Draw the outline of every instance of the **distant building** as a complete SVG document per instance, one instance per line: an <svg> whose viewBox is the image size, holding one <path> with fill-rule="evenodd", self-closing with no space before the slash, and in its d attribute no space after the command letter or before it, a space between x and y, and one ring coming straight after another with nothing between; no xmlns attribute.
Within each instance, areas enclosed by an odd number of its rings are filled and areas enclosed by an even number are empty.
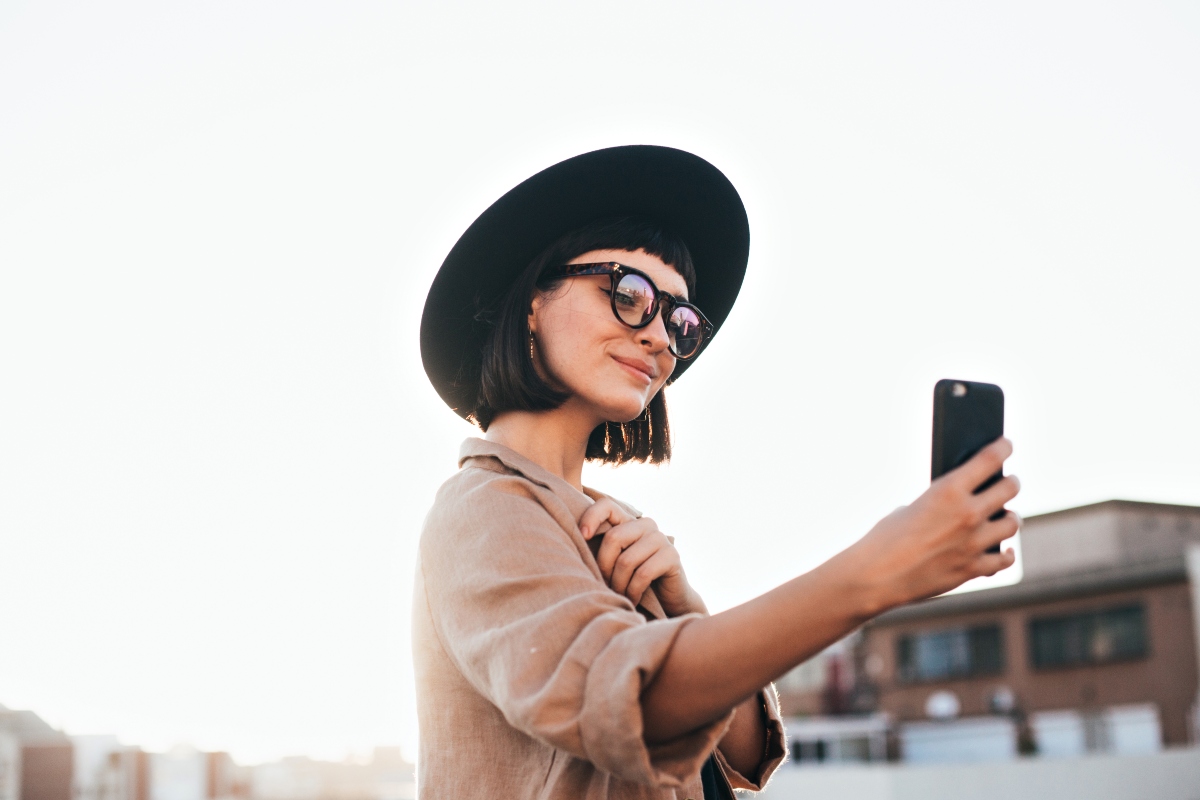
<svg viewBox="0 0 1200 800"><path fill-rule="evenodd" d="M16 735L11 732L0 727L0 800L20 800L21 781L20 768L20 755L21 751L20 742Z"/></svg>
<svg viewBox="0 0 1200 800"><path fill-rule="evenodd" d="M253 800L410 800L415 797L414 767L401 756L399 748L377 747L368 763L318 761L304 757L295 757L251 767L251 793Z"/></svg>
<svg viewBox="0 0 1200 800"><path fill-rule="evenodd" d="M165 753L157 753L149 756L149 800L231 800L248 797L250 792L250 769L237 765L226 752L203 752L191 746L181 745Z"/></svg>
<svg viewBox="0 0 1200 800"><path fill-rule="evenodd" d="M60 731L56 730L31 711L13 710L0 706L0 771L7 774L0 776L0 793L11 793L15 785L19 800L72 800L73 752L70 739Z"/></svg>
<svg viewBox="0 0 1200 800"><path fill-rule="evenodd" d="M178 746L165 753L156 753L151 756L150 767L150 800L207 800L208 796L207 754L189 746Z"/></svg>
<svg viewBox="0 0 1200 800"><path fill-rule="evenodd" d="M835 716L848 713L874 710L874 698L863 698L855 694L855 659L861 636L855 634L836 643L786 674L775 683L784 712L789 715L804 716L820 715Z"/></svg>
<svg viewBox="0 0 1200 800"><path fill-rule="evenodd" d="M85 785L90 787L90 794L81 794L81 800L150 800L151 768L152 755L136 747L121 747L108 752L104 761L98 768L98 773L93 773ZM82 785L77 772L76 786Z"/></svg>
<svg viewBox="0 0 1200 800"><path fill-rule="evenodd" d="M862 636L856 633L836 643L783 676L776 683L789 740L791 762L796 765L887 761L890 721L887 715L877 712L877 700L873 685L860 679Z"/></svg>
<svg viewBox="0 0 1200 800"><path fill-rule="evenodd" d="M410 800L415 797L415 770L396 747L376 747L369 761L323 762L300 756L257 766L239 766L228 753L202 751L184 744L164 753L146 753L139 748L122 745L114 735L82 735L70 737L53 728L31 711L12 711L0 705L0 800Z"/></svg>
<svg viewBox="0 0 1200 800"><path fill-rule="evenodd" d="M857 657L858 683L896 726L893 746L906 761L1006 759L1025 752L1051 756L1093 752L1138 753L1196 741L1200 583L1200 508L1124 501L1110 501L1027 518L1021 531L1024 579L1015 585L940 597L890 611L865 626Z"/></svg>
<svg viewBox="0 0 1200 800"><path fill-rule="evenodd" d="M73 786L72 797L76 800L134 800L114 793L111 764L114 755L119 753L125 749L114 735L85 735L71 737L73 748Z"/></svg>

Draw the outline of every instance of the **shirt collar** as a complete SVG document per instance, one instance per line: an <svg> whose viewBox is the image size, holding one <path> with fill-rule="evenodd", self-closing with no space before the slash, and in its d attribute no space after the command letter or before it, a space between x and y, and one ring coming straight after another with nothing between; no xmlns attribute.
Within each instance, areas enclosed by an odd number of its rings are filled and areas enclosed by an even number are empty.
<svg viewBox="0 0 1200 800"><path fill-rule="evenodd" d="M461 469L471 458L493 458L509 469L542 486L563 498L577 514L593 502L607 495L585 486L581 492L565 480L511 449L501 444L476 437L469 437L461 444L458 464ZM635 517L641 517L641 512L626 503L611 498Z"/></svg>
<svg viewBox="0 0 1200 800"><path fill-rule="evenodd" d="M467 461L473 458L494 458L509 469L519 473L528 479L558 493L565 490L576 495L583 495L574 486L513 450L501 444L476 437L469 437L461 444L459 456L459 468L463 467Z"/></svg>

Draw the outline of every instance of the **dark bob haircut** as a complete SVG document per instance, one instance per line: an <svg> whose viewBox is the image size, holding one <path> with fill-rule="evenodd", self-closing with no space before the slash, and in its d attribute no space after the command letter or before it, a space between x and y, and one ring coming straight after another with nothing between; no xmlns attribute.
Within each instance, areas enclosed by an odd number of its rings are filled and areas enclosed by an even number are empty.
<svg viewBox="0 0 1200 800"><path fill-rule="evenodd" d="M555 409L568 399L568 395L551 387L537 372L530 357L528 317L535 292L547 292L563 280L543 277L549 267L561 265L593 250L645 251L672 267L685 279L690 296L695 294L695 272L690 253L682 240L647 219L627 217L597 221L560 237L529 264L497 306L484 315L493 326L483 350L479 401L471 417L485 432L499 413L516 410L535 411ZM641 416L629 422L605 422L594 429L587 444L586 459L615 464L636 461L659 463L668 461L671 454L670 433L665 400L660 389Z"/></svg>

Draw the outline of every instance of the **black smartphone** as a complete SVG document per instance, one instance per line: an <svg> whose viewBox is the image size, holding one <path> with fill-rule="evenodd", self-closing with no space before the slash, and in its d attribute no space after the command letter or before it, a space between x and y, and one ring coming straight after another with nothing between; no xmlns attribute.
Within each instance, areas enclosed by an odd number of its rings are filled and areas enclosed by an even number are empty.
<svg viewBox="0 0 1200 800"><path fill-rule="evenodd" d="M1004 394L1000 387L992 384L959 380L944 379L937 382L934 391L933 438L931 469L931 481L963 464L984 447L1002 436L1004 432ZM997 471L974 491L980 493L1001 479L1003 471ZM990 518L995 520L1003 517L1006 512L1002 509ZM987 552L1001 552L998 543Z"/></svg>

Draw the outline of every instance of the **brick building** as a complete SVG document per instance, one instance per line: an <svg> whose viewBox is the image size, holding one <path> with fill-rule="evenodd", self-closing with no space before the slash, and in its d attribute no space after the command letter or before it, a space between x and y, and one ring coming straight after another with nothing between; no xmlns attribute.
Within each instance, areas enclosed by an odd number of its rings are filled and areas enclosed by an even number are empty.
<svg viewBox="0 0 1200 800"><path fill-rule="evenodd" d="M1027 518L1022 533L1024 579L1015 585L941 597L890 611L866 626L856 650L858 686L899 730L904 757L910 760L925 752L1000 757L1026 752L1067 755L1093 751L1140 752L1196 741L1198 684L1197 605L1200 601L1200 508L1124 501L1111 501Z"/></svg>
<svg viewBox="0 0 1200 800"><path fill-rule="evenodd" d="M15 791L20 800L72 800L73 752L70 740L66 735L50 726L34 713L23 710L10 710L0 705L0 758L5 775L0 777L0 792L9 797Z"/></svg>

